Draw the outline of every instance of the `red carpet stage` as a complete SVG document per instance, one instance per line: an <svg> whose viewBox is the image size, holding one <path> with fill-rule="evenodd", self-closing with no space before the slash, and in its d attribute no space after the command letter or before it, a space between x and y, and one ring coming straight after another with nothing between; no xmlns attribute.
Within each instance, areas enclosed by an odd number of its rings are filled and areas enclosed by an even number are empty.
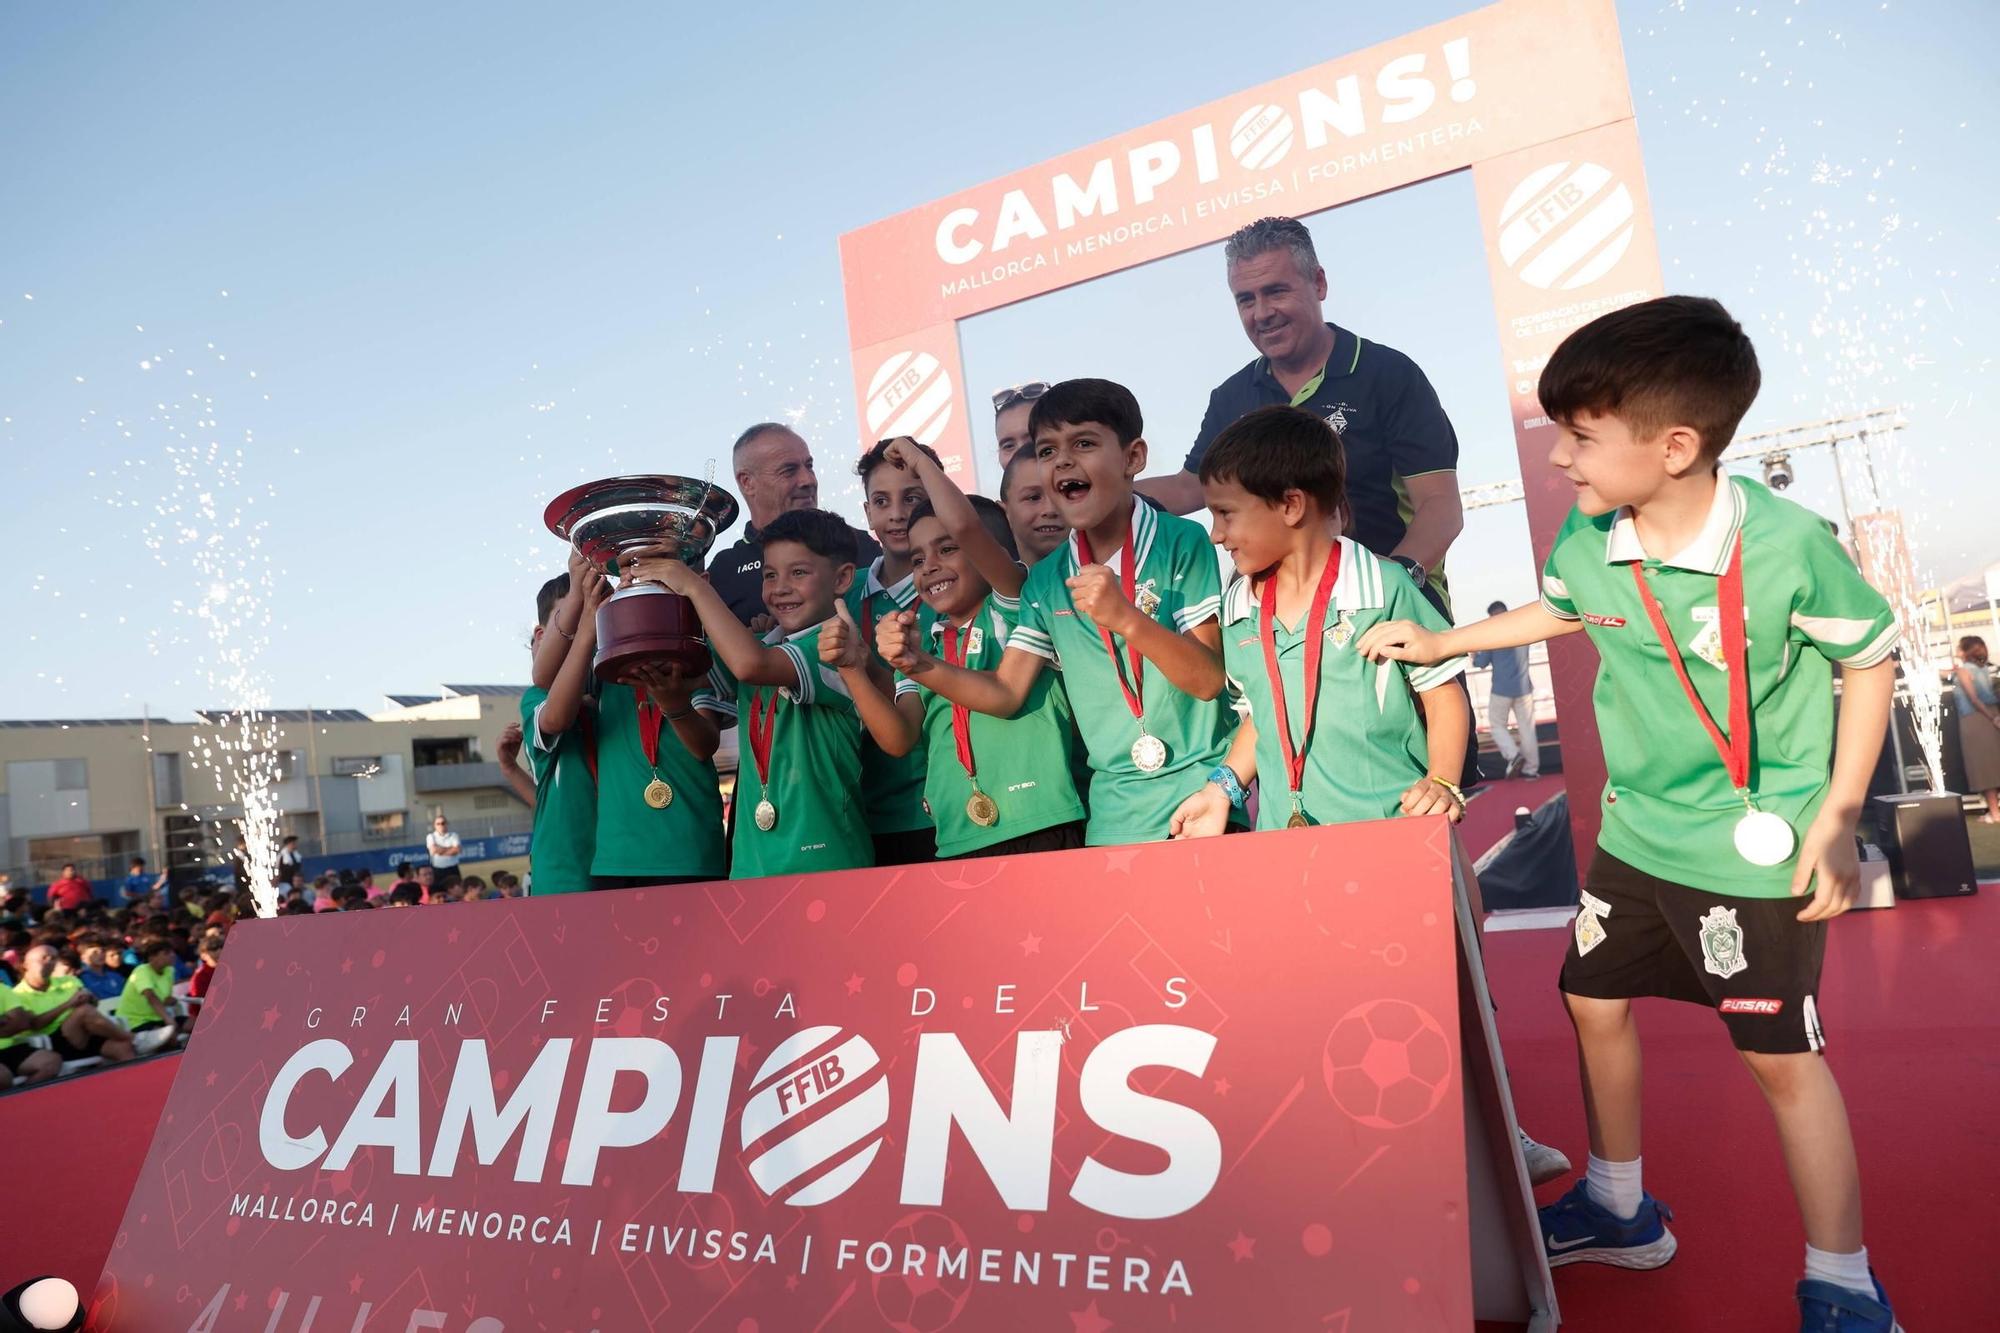
<svg viewBox="0 0 2000 1333"><path fill-rule="evenodd" d="M2000 886L1989 882L1977 898L1902 902L1893 910L1853 913L1833 924L1820 1003L1832 1064L1846 1094L1863 1170L1867 1242L1903 1325L1914 1331L1989 1328L2000 1294L2000 1273L1987 1250L2000 1191L2000 1144L1989 1119L2000 1106L2000 1016L1992 1002L1994 960L2000 953ZM1642 1274L1581 1263L1556 1270L1555 1280L1564 1331L1610 1333L1638 1329L1761 1332L1798 1328L1790 1292L1803 1264L1803 1241L1769 1115L1713 1014L1690 1006L1652 1000L1639 1007L1646 1054L1645 1152L1647 1188L1674 1210L1679 1253L1666 1268ZM1581 1167L1587 1151L1571 1037L1554 985L1568 934L1566 930L1487 933L1487 964L1520 1122L1528 1133L1565 1151ZM1537 1194L1546 1204L1568 1187L1564 1181Z"/></svg>
<svg viewBox="0 0 2000 1333"><path fill-rule="evenodd" d="M2000 1185L2000 1141L1986 1123L2000 1099L2000 1020L1990 1002L1992 959L2000 953L2000 884L1973 899L1902 903L1892 911L1853 914L1833 928L1822 1009L1832 1043L1830 1056L1848 1094L1868 1192L1867 1238L1909 1328L1966 1330L2000 1301L2000 1274L1982 1252ZM1712 1015L1656 1001L1641 1007L1648 1052L1648 1185L1674 1208L1681 1252L1667 1269L1637 1274L1578 1264L1556 1273L1564 1330L1621 1333L1632 1328L1782 1330L1797 1327L1788 1296L1803 1246L1767 1114ZM0 1099L0 1167L15 1199L56 1224L8 1230L0 1286L39 1272L62 1273L88 1292L107 1252L180 1057L167 1057ZM1488 934L1487 958L1521 1122L1581 1163L1585 1144L1568 1028L1552 985L1568 933L1544 929Z"/></svg>

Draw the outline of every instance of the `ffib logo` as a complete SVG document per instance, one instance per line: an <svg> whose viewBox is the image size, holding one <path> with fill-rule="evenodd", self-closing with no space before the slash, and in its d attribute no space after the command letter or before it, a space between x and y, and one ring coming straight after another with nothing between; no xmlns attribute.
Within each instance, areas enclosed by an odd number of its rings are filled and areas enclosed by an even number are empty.
<svg viewBox="0 0 2000 1333"><path fill-rule="evenodd" d="M1630 191L1605 168L1591 162L1557 162L1530 173L1505 200L1498 223L1498 244L1503 261L1522 281L1536 288L1571 290L1603 277L1623 256L1633 237L1635 206Z"/></svg>
<svg viewBox="0 0 2000 1333"><path fill-rule="evenodd" d="M882 363L870 380L866 397L865 414L870 432L877 438L911 437L926 445L936 443L951 418L953 383L936 358L929 353L904 351L894 354Z"/></svg>
<svg viewBox="0 0 2000 1333"><path fill-rule="evenodd" d="M1294 139L1294 123L1291 115L1279 106L1265 104L1251 106L1235 121L1230 137L1230 151L1239 164L1248 169L1259 170L1277 165L1288 153Z"/></svg>
<svg viewBox="0 0 2000 1333"><path fill-rule="evenodd" d="M747 1170L761 1191L796 1206L810 1206L838 1196L860 1178L879 1151L889 1112L889 1094L877 1053L867 1039L834 1026L816 1026L792 1035L769 1054L753 1079L754 1090L741 1115L741 1143L751 1159ZM814 1176L816 1169L831 1163L834 1169Z"/></svg>

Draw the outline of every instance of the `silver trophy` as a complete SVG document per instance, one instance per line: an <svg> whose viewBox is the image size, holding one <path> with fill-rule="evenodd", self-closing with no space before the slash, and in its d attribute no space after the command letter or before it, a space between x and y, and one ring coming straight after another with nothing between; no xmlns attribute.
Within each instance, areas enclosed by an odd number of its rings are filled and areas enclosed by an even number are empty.
<svg viewBox="0 0 2000 1333"><path fill-rule="evenodd" d="M714 543L738 516L738 502L731 494L705 480L667 475L617 476L581 485L556 498L545 510L545 525L598 568L616 574L621 560L648 548L661 548L697 569ZM597 612L597 647L593 665L599 679L626 682L633 667L640 662L677 662L688 676L707 673L712 660L691 600L652 583L639 583L616 591Z"/></svg>

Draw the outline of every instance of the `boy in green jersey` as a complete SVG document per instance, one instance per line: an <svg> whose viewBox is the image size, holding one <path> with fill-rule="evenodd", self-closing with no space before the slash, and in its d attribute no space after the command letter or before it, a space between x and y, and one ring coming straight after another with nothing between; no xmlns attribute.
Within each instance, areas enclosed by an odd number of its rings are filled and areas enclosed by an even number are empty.
<svg viewBox="0 0 2000 1333"><path fill-rule="evenodd" d="M1085 810L1071 775L1077 737L1060 677L1047 672L1035 681L1020 710L1007 719L972 713L907 678L897 679L893 703L869 676L863 658L847 651L847 625L830 625L820 639L821 659L840 668L867 728L886 752L896 754L921 748L928 752L925 798L936 822L940 859L999 856L1081 847ZM922 610L894 614L948 663L978 672L998 667L1020 608L1019 595L1025 573L1001 540L1009 534L1003 510L992 509L993 528L922 447L899 439L886 454L892 467L915 474L929 498L909 514L908 529Z"/></svg>
<svg viewBox="0 0 2000 1333"><path fill-rule="evenodd" d="M530 849L532 887L535 896L589 891L597 815L593 700L590 696L589 651L571 655L568 650L582 633L588 632L594 645L596 603L602 603L604 580L572 549L567 572L545 583L537 595L537 624L530 639L536 682L523 694L520 711L535 796ZM552 713L547 702L559 676L565 680L562 707Z"/></svg>
<svg viewBox="0 0 2000 1333"><path fill-rule="evenodd" d="M1357 637L1377 623L1407 616L1437 632L1449 628L1401 566L1338 534L1346 520L1344 456L1336 434L1324 419L1280 404L1249 413L1220 434L1201 463L1202 494L1213 519L1212 540L1228 552L1241 574L1223 598L1223 659L1243 715L1222 767L1176 811L1171 828L1176 838L1220 834L1251 780L1262 780L1257 827L1271 829L1434 813L1460 820L1465 808L1458 784L1471 715L1457 680L1466 665L1461 656L1427 668L1371 661L1357 652Z"/></svg>
<svg viewBox="0 0 2000 1333"><path fill-rule="evenodd" d="M1755 354L1740 326L1713 300L1673 296L1628 307L1586 324L1556 349L1539 382L1543 409L1558 426L1549 461L1575 489L1576 505L1544 565L1541 602L1444 634L1409 621L1376 627L1363 637L1363 652L1418 663L1585 630L1602 659L1593 700L1608 768L1599 839L1560 982L1578 1039L1591 1153L1588 1178L1541 1214L1551 1264L1588 1260L1641 1269L1667 1262L1676 1246L1640 1176L1640 1050L1630 999L1651 994L1715 1007L1772 1110L1805 1226L1806 1274L1795 1291L1806 1329L1892 1330L1896 1323L1862 1245L1859 1176L1842 1096L1825 1062L1816 995L1828 921L1851 907L1858 882L1854 829L1889 716L1895 619L1816 515L1718 466L1761 381ZM1832 665L1842 670L1836 745Z"/></svg>
<svg viewBox="0 0 2000 1333"><path fill-rule="evenodd" d="M631 578L654 581L693 600L718 665L709 680L718 697L735 697L742 741L734 808L732 878L747 878L871 866L874 844L855 796L860 786L862 730L841 672L821 664L817 641L827 623L846 611L841 598L854 579L855 532L836 515L818 509L785 511L761 532L763 601L777 626L761 641L737 621L715 589L677 558L645 553L632 562Z"/></svg>
<svg viewBox="0 0 2000 1333"><path fill-rule="evenodd" d="M165 1040L172 1041L177 1025L173 997L175 952L173 942L163 937L156 937L141 943L139 949L142 961L127 978L115 1009L116 1016L133 1035L157 1027L168 1028Z"/></svg>
<svg viewBox="0 0 2000 1333"><path fill-rule="evenodd" d="M909 514L926 499L923 485L902 458L921 455L934 468L942 468L936 453L908 437L879 441L862 455L855 470L863 485L867 523L882 551L865 570L858 570L843 598L847 611L861 628L861 647L873 652L873 625L885 616L915 606ZM876 865L897 865L931 861L937 853L934 825L924 806L925 754L921 748L889 755L869 734L862 741L862 783L860 795L870 828ZM889 463L890 446L897 446L898 463Z"/></svg>
<svg viewBox="0 0 2000 1333"><path fill-rule="evenodd" d="M1061 671L1092 772L1086 842L1094 846L1166 839L1175 808L1206 781L1228 743L1230 713L1219 698L1225 684L1219 648L1220 571L1206 534L1193 522L1154 510L1134 495L1133 482L1148 458L1139 406L1128 389L1106 380L1078 379L1055 385L1032 407L1031 428L1043 479L1071 531L1065 546L1034 565L1023 588L1021 612L997 668L985 672L945 663L932 653L908 613L880 622L877 648L896 670L953 703L1003 719L1018 714L1045 666Z"/></svg>

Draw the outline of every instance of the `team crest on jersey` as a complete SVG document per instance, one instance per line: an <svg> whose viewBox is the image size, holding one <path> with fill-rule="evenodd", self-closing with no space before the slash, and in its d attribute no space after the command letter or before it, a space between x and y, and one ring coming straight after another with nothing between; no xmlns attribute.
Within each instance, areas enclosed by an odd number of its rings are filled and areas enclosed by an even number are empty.
<svg viewBox="0 0 2000 1333"><path fill-rule="evenodd" d="M1602 918L1612 911L1611 905L1587 892L1581 892L1579 910L1574 923L1575 940L1579 956L1586 955L1603 942L1607 935Z"/></svg>
<svg viewBox="0 0 2000 1333"><path fill-rule="evenodd" d="M1737 918L1737 909L1715 906L1698 923L1705 970L1725 980L1748 968L1743 946L1743 933Z"/></svg>
<svg viewBox="0 0 2000 1333"><path fill-rule="evenodd" d="M1345 433L1349 427L1351 415L1356 414L1356 408L1344 402L1334 404L1325 413L1325 419L1337 433Z"/></svg>
<svg viewBox="0 0 2000 1333"><path fill-rule="evenodd" d="M983 642L982 628L978 626L973 626L968 633L966 652L967 657L975 656L980 653Z"/></svg>
<svg viewBox="0 0 2000 1333"><path fill-rule="evenodd" d="M1345 648L1353 636L1355 627L1350 614L1343 610L1338 616L1334 624L1325 632L1325 636L1337 650Z"/></svg>
<svg viewBox="0 0 2000 1333"><path fill-rule="evenodd" d="M1154 616L1161 604L1161 598L1157 590L1155 579L1149 579L1135 590L1135 605L1142 614L1150 618Z"/></svg>
<svg viewBox="0 0 2000 1333"><path fill-rule="evenodd" d="M1727 661L1721 638L1719 612L1716 606L1698 606L1691 609L1690 616L1701 627L1688 645L1688 651L1718 670L1727 671Z"/></svg>

